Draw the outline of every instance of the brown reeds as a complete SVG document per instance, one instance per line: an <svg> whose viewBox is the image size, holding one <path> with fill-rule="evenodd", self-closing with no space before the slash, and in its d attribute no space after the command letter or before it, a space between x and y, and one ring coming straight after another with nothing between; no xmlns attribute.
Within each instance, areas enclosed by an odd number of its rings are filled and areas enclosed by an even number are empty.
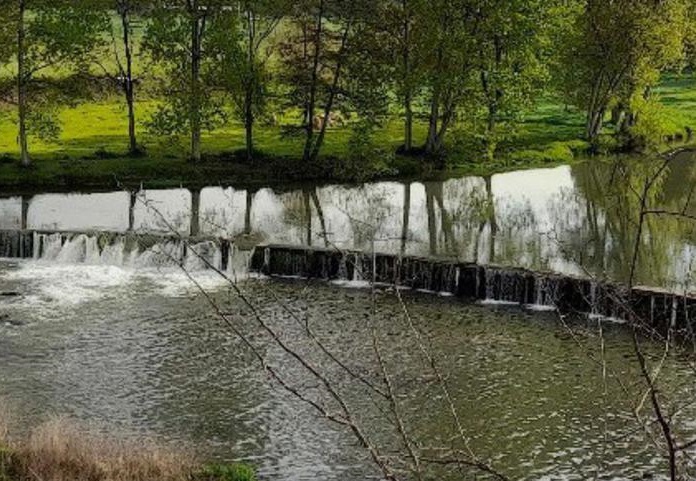
<svg viewBox="0 0 696 481"><path fill-rule="evenodd" d="M28 435L21 438L11 437L6 418L0 412L0 481L187 481L193 479L196 468L199 464L193 454L153 443L128 441L95 434L64 418L54 418L31 430Z"/></svg>

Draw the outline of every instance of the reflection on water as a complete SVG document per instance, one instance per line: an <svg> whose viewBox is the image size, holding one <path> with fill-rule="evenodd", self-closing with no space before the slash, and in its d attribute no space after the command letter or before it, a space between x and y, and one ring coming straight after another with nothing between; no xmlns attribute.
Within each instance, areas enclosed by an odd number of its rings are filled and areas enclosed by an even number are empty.
<svg viewBox="0 0 696 481"><path fill-rule="evenodd" d="M640 206L635 192L643 179L656 169L656 162L630 163L597 161L578 165L508 173L486 177L468 177L439 182L407 183L387 182L350 186L311 187L283 192L265 188L254 191L212 187L196 191L185 190L145 191L137 195L121 192L102 194L44 194L28 198L0 199L0 229L25 228L47 230L172 231L201 236L247 237L264 242L375 250L384 252L452 257L465 261L500 264L625 281L630 267ZM692 223L666 217L650 216L647 222L639 260L638 281L650 286L696 290L693 275L696 258L696 229ZM671 164L651 194L651 207L679 211L687 204L696 181L694 154L684 154ZM694 215L696 201L687 210Z"/></svg>
<svg viewBox="0 0 696 481"><path fill-rule="evenodd" d="M145 432L175 442L199 445L219 459L244 459L259 467L262 480L379 480L364 452L347 432L334 428L271 383L242 344L215 319L202 298L172 287L191 286L185 278L153 271L127 271L105 266L49 267L27 260L16 265L0 264L0 290L17 290L35 298L0 299L0 311L23 323L0 326L0 396L10 399L28 424L54 412L98 422L136 436ZM551 315L492 309L441 298L405 295L412 319L423 331L444 372L474 451L514 479L582 480L601 472L601 479L638 479L665 472L665 463L633 420L632 410L642 393L637 366L631 359L631 338L625 330L605 325L607 369L622 378L628 393L609 381L606 397L599 368L587 356L599 356L600 343L594 326L579 327L576 341ZM308 321L324 341L357 372L375 372L369 318L373 309L369 293L319 284L307 289L303 285L253 280L243 285L263 314L298 350L306 346L285 306ZM374 317L408 427L425 445L444 443L454 432L437 384L431 383L393 292L378 292ZM677 421L686 436L696 428L682 422L694 418L689 367L670 357L659 380L666 396L685 405ZM356 413L380 446L389 447L394 441L382 415L352 384L341 385ZM244 312L243 306L203 277L204 282L229 312ZM300 386L312 385L290 361L282 366ZM278 365L284 357L274 346L261 344L270 364ZM73 303L49 292L73 292ZM660 358L660 346L646 348L647 354ZM452 480L472 479L458 473Z"/></svg>

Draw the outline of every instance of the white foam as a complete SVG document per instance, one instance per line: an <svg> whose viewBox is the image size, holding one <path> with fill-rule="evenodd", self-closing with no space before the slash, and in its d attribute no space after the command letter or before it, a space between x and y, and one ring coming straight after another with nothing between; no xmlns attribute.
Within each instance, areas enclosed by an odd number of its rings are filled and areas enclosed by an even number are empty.
<svg viewBox="0 0 696 481"><path fill-rule="evenodd" d="M59 305L74 305L103 298L114 294L114 289L127 284L132 280L134 272L111 266L74 265L50 263L42 261L26 261L18 264L18 268L5 271L0 274L6 281L22 283L28 294L18 300L17 304L31 306L36 306L40 304Z"/></svg>

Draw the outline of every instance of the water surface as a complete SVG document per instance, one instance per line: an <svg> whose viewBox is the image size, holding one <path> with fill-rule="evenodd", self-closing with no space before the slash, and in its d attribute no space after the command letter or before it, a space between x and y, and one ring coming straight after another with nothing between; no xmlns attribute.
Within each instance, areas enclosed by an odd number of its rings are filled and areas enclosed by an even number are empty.
<svg viewBox="0 0 696 481"><path fill-rule="evenodd" d="M352 435L326 422L270 381L241 342L226 329L186 278L177 270L135 270L113 266L59 265L38 261L0 262L0 291L18 291L19 297L0 298L0 314L7 317L0 327L0 395L16 407L27 425L55 412L102 424L107 429L198 446L206 453L221 460L245 460L258 467L263 480L347 480L380 479ZM587 356L599 354L599 340L595 322L573 324L575 339L553 314L467 304L452 299L404 293L411 318L424 333L446 377L474 451L514 479L590 479L600 470L602 479L634 479L665 472L664 463L630 414L642 392L629 336L624 328L605 323L608 367L630 388L628 394L610 379L605 390L599 366ZM388 448L396 442L381 414L360 386L331 370L305 338L292 314L311 325L326 345L358 372L376 375L370 328L375 325L411 433L426 444L445 443L455 433L440 392L421 356L394 292L379 290L374 304L370 292L323 284L250 280L240 284L266 319L281 332L285 339L335 376L339 386L377 444ZM234 319L242 323L272 365L282 368L292 381L312 392L314 382L276 348L265 342L242 303L209 273L199 272L196 277ZM670 401L686 404L677 424L682 432L695 433L692 372L684 360L669 358L662 379ZM660 346L646 347L657 359ZM441 479L475 479L460 475Z"/></svg>
<svg viewBox="0 0 696 481"><path fill-rule="evenodd" d="M245 246L263 242L334 247L453 258L465 261L523 267L625 282L629 275L639 215L639 200L635 193L662 161L597 160L570 166L505 173L486 177L465 177L439 182L381 182L350 186L342 185L316 186L287 190L266 188L250 190L213 186L193 191L183 189L143 191L134 196L127 192L62 194L42 193L32 196L0 199L0 229L28 228L41 230L169 232L175 230L185 234L243 239ZM649 216L642 240L637 275L637 283L680 291L695 291L696 223L669 217ZM649 207L696 215L696 202L690 202L696 181L695 153L684 153L671 163L649 197Z"/></svg>

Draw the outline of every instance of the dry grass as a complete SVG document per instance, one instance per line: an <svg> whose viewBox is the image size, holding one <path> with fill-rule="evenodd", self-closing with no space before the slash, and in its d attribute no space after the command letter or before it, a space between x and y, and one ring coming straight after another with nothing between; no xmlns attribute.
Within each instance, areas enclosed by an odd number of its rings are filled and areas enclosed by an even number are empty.
<svg viewBox="0 0 696 481"><path fill-rule="evenodd" d="M61 418L53 419L35 428L23 439L13 439L0 412L0 481L187 481L193 479L195 471L199 465L194 455L149 443L136 443L102 437L80 428L77 424Z"/></svg>

